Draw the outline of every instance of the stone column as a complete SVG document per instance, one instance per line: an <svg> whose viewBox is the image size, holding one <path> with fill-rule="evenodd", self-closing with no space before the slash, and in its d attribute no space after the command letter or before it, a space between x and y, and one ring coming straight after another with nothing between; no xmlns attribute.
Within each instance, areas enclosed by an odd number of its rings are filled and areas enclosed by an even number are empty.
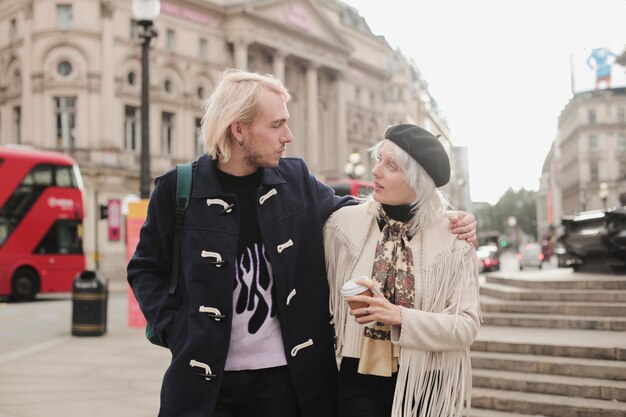
<svg viewBox="0 0 626 417"><path fill-rule="evenodd" d="M234 49L235 67L242 70L248 70L248 42L241 39L234 42Z"/></svg>
<svg viewBox="0 0 626 417"><path fill-rule="evenodd" d="M346 89L347 89L344 72L338 74L336 81L337 87L337 148L337 167L339 176L343 174L343 165L347 162L348 154L347 125L347 118Z"/></svg>
<svg viewBox="0 0 626 417"><path fill-rule="evenodd" d="M39 142L42 138L36 138L34 132L35 123L33 121L34 116L32 82L32 65L33 61L32 44L32 26L33 6L33 2L27 2L24 11L24 16L23 33L24 33L22 50L20 62L21 66L20 70L22 75L21 96L21 100L20 104L21 108L21 139L22 143L41 146ZM5 123L12 125L13 114L11 112L11 119L4 119Z"/></svg>
<svg viewBox="0 0 626 417"><path fill-rule="evenodd" d="M308 65L306 73L307 87L307 145L306 160L311 172L318 173L319 167L319 144L318 129L319 125L318 106L318 71L319 65L313 62Z"/></svg>
<svg viewBox="0 0 626 417"><path fill-rule="evenodd" d="M274 51L273 60L273 71L275 76L284 84L286 83L285 76L285 63L286 53L280 50Z"/></svg>
<svg viewBox="0 0 626 417"><path fill-rule="evenodd" d="M105 128L101 128L94 132L90 132L90 140L97 140L100 145L112 145L116 148L123 149L123 145L124 137L120 138L121 124L116 124L117 117L120 113L115 102L115 91L114 74L115 66L110 64L105 64L101 66L100 88L99 91L101 98L100 102L96 101L93 103L96 107L95 111L100 114L100 126ZM101 4L102 26L101 41L102 45L101 52L101 63L107 63L114 62L113 43L113 35L112 20L114 7L110 1L103 1ZM113 108L117 111L103 111L103 108Z"/></svg>

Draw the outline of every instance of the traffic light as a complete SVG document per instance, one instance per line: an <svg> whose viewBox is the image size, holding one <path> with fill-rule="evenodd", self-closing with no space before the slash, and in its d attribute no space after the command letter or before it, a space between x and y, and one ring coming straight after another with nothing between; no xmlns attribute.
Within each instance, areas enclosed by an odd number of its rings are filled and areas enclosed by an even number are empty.
<svg viewBox="0 0 626 417"><path fill-rule="evenodd" d="M502 248L506 248L508 244L507 240L503 239L502 239L500 244Z"/></svg>
<svg viewBox="0 0 626 417"><path fill-rule="evenodd" d="M99 217L101 220L109 218L108 217L108 205L104 205L100 204L99 207Z"/></svg>

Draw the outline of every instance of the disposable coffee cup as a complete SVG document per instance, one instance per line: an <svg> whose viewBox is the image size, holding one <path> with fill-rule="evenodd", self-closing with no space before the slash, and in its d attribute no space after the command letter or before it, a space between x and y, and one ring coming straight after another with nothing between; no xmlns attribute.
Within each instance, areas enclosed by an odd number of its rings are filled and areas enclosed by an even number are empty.
<svg viewBox="0 0 626 417"><path fill-rule="evenodd" d="M367 276L359 276L351 279L344 284L341 289L341 294L344 298L346 297L360 295L373 296L372 292L366 287L356 283L356 281L371 281L371 278ZM348 303L351 310L368 307L368 304L363 302L357 301L349 301ZM362 315L355 315L358 317L363 316Z"/></svg>

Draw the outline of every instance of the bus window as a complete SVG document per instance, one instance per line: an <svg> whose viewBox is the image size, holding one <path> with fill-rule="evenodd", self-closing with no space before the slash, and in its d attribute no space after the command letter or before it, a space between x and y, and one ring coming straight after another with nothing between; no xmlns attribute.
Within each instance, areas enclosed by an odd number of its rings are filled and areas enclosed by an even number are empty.
<svg viewBox="0 0 626 417"><path fill-rule="evenodd" d="M57 220L46 234L35 250L35 254L82 254L82 241L80 235L80 222L73 220Z"/></svg>
<svg viewBox="0 0 626 417"><path fill-rule="evenodd" d="M78 188L75 178L74 173L73 167L69 166L56 166L56 176L55 178L56 186L61 187Z"/></svg>
<svg viewBox="0 0 626 417"><path fill-rule="evenodd" d="M9 234L10 230L11 232L15 226L15 221L14 221L10 218L8 216L0 215L0 246L2 246L4 242L7 238Z"/></svg>
<svg viewBox="0 0 626 417"><path fill-rule="evenodd" d="M54 166L45 164L39 164L41 165L34 166L28 174L24 178L21 183L21 185L34 186L40 186L44 187L53 185L53 178Z"/></svg>

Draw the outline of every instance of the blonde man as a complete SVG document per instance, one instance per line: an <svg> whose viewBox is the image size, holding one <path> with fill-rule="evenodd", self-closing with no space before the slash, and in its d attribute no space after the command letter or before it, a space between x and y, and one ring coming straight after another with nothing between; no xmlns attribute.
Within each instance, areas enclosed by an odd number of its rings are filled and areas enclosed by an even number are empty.
<svg viewBox="0 0 626 417"><path fill-rule="evenodd" d="M333 333L328 306L328 290L324 262L322 230L325 220L340 207L355 203L349 198L335 197L333 190L311 175L302 159L282 156L286 147L293 139L288 123L289 115L286 105L290 95L279 80L270 75L228 69L205 106L203 129L206 153L193 163L194 178L190 203L186 213L181 248L180 279L175 295L168 295L175 212L176 171L172 170L157 179L136 252L128 267L128 279L158 343L172 350L172 362L163 379L160 417L210 416L305 417L334 416L336 399L336 367L332 341ZM460 232L473 235L475 224L471 215L460 222Z"/></svg>

